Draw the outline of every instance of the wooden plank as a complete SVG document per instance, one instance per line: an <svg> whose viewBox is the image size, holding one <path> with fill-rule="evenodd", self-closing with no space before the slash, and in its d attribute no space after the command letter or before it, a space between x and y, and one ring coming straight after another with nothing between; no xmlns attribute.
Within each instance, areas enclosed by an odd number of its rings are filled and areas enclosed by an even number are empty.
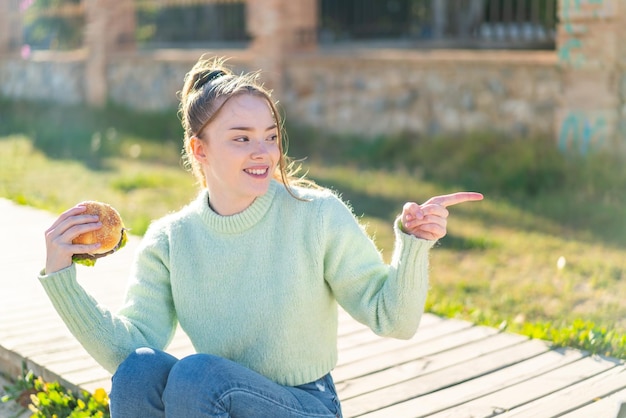
<svg viewBox="0 0 626 418"><path fill-rule="evenodd" d="M110 373L100 366L96 366L91 368L74 372L63 374L63 378L64 378L80 387L90 382L99 381L105 379L110 379Z"/></svg>
<svg viewBox="0 0 626 418"><path fill-rule="evenodd" d="M0 341L7 342L13 340L28 339L29 335L35 338L41 338L42 335L66 335L70 333L64 323L56 318L52 320L45 321L40 318L31 322L22 322L13 326L3 327L0 328Z"/></svg>
<svg viewBox="0 0 626 418"><path fill-rule="evenodd" d="M477 360L467 364L466 367L477 367L476 372L467 372L463 370L463 366L446 369L447 374L435 374L426 376L425 379L436 379L436 384L439 379L444 379L451 384L444 389L437 390L422 396L378 410L363 416L368 418L403 417L428 417L438 412L447 410L456 406L489 394L498 389L518 383L579 360L584 356L581 352L574 350L551 350L526 359L522 358L508 366L503 367L486 374L480 374L480 369L489 368L490 361L495 361L495 358L485 358L482 363ZM544 342L532 340L537 351L546 348ZM506 365L506 359L499 357L504 353L494 353L494 357L499 356L498 360ZM509 354L504 352L505 356Z"/></svg>
<svg viewBox="0 0 626 418"><path fill-rule="evenodd" d="M620 407L626 409L626 390L623 390L600 399L594 399L593 402L585 406L561 416L564 418L584 418L597 417L618 418L618 411L620 411Z"/></svg>
<svg viewBox="0 0 626 418"><path fill-rule="evenodd" d="M89 392L93 393L97 389L104 389L108 394L111 389L111 380L109 376L104 378L100 378L90 382L82 383L81 388Z"/></svg>
<svg viewBox="0 0 626 418"><path fill-rule="evenodd" d="M550 395L539 399L522 407L501 415L502 418L522 418L531 416L535 418L548 418L561 415L575 410L593 402L596 399L600 399L614 393L626 388L626 368L622 365L608 370L605 372L563 389Z"/></svg>
<svg viewBox="0 0 626 418"><path fill-rule="evenodd" d="M429 415L430 418L456 418L482 416L490 416L508 411L533 401L570 385L574 382L586 379L616 366L615 362L602 359L585 357L578 361L563 366L551 371L513 385L508 385L502 389L498 390L498 386L491 386L496 390L489 394L437 414Z"/></svg>
<svg viewBox="0 0 626 418"><path fill-rule="evenodd" d="M518 335L499 333L482 340L471 342L449 350L420 358L368 375L342 382L337 386L341 393L341 399L345 402L357 396L368 396L372 392L388 387L455 365L465 365L470 361L488 354L493 355L497 351L514 346L523 346L520 351L524 349L524 353L533 353L532 349L527 345L528 339ZM508 360L512 354L506 354ZM543 351L547 351L547 347L543 347ZM499 364L495 360L494 365Z"/></svg>
<svg viewBox="0 0 626 418"><path fill-rule="evenodd" d="M50 304L35 303L31 304L24 304L21 300L19 303L19 307L11 306L10 300L15 300L16 298L12 295L19 295L23 292L16 288L12 294L3 288L2 293L3 293L2 298L3 303L0 307L0 318L2 318L2 327L9 327L16 321L20 321L24 320L29 321L42 321L44 322L50 318L47 316L50 312L54 312Z"/></svg>
<svg viewBox="0 0 626 418"><path fill-rule="evenodd" d="M35 359L39 363L48 367L50 367L70 361L81 359L89 359L93 358L85 351L76 349L74 350L67 350L55 351L44 353L38 354Z"/></svg>
<svg viewBox="0 0 626 418"><path fill-rule="evenodd" d="M420 333L413 339L407 342L403 348L389 352L385 356L379 355L364 357L354 361L346 362L345 358L350 353L339 353L340 360L338 366L332 371L336 381L340 382L348 379L352 379L394 366L395 365L407 362L419 357L432 354L452 347L458 344L458 338L455 334L455 332L465 328L469 328L469 324L462 321L445 322L429 332Z"/></svg>
<svg viewBox="0 0 626 418"><path fill-rule="evenodd" d="M67 338L59 339L45 343L47 344L35 343L37 344L24 345L15 347L15 350L21 354L24 358L28 358L35 361L38 355L54 352L77 350L84 350L80 344L72 336Z"/></svg>
<svg viewBox="0 0 626 418"><path fill-rule="evenodd" d="M376 335L372 330L349 317L345 321L351 321L353 325L348 324L348 322L340 324L338 336L338 347L339 351L343 351L353 347L368 343L380 341L383 337ZM424 333L428 328L442 323L445 320L432 314L424 314L417 333Z"/></svg>
<svg viewBox="0 0 626 418"><path fill-rule="evenodd" d="M366 393L343 402L344 412L351 416L358 416L368 413L373 413L378 410L416 398L423 399L424 404L429 405L431 409L439 404L442 409L450 401L431 396L429 401L427 395L447 389L448 395L457 398L458 394L454 393L454 387L460 383L489 373L544 353L548 350L547 346L532 340L499 349L494 342L488 342L495 345L494 351L485 353L473 358L461 354L460 359L450 366L445 365L451 361L450 354L454 355L461 350L454 350L441 354L441 359L436 356L425 359L434 363L425 365L424 373L418 375L412 378L373 392ZM384 415L379 416L396 416L393 410ZM483 344L485 350L487 346L484 341L479 341ZM499 338L504 343L506 339ZM436 366L441 362L441 367Z"/></svg>
<svg viewBox="0 0 626 418"><path fill-rule="evenodd" d="M469 322L452 320L437 327L427 328L416 334L416 336L409 340L401 340L389 338L383 338L379 337L375 340L367 344L363 344L344 350L339 353L339 363L343 364L347 364L384 353L398 349L407 348L417 344L423 344L430 340L438 339L447 334L453 334L461 330L472 327Z"/></svg>
<svg viewBox="0 0 626 418"><path fill-rule="evenodd" d="M367 344L371 342L376 341L382 337L378 336L370 330L366 328L363 329L349 334L340 335L338 339L338 345L337 343L338 350L343 351L363 344Z"/></svg>

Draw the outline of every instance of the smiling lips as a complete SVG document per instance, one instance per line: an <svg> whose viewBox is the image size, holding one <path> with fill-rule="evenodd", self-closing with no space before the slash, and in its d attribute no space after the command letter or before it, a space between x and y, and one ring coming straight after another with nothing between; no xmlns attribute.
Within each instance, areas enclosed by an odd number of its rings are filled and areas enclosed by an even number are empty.
<svg viewBox="0 0 626 418"><path fill-rule="evenodd" d="M245 172L251 175L259 177L262 177L266 175L268 171L268 167L264 167L262 168L254 168L244 169L244 173Z"/></svg>

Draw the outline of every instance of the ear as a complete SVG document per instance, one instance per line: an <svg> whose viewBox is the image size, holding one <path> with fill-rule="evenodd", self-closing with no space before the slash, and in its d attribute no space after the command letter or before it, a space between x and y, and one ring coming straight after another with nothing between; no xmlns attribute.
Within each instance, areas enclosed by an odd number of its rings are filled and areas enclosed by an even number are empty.
<svg viewBox="0 0 626 418"><path fill-rule="evenodd" d="M206 143L196 136L193 136L190 140L190 147L194 156L196 160L202 163L206 162L207 154L207 147Z"/></svg>

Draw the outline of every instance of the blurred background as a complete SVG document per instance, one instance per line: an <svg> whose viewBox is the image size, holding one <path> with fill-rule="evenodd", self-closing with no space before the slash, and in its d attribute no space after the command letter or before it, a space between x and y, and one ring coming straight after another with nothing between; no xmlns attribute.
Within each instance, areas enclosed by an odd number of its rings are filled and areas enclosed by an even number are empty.
<svg viewBox="0 0 626 418"><path fill-rule="evenodd" d="M452 208L448 234L433 252L432 286L427 310L623 358L626 354L626 220L625 123L626 71L626 7L619 1L601 0L0 0L0 197L58 213L84 199L105 200L117 207L134 233L141 236L151 221L187 203L198 190L181 163L182 131L177 115L178 95L185 74L200 56L224 56L236 71L261 71L264 82L272 89L285 116L292 157L300 158L311 179L342 192L388 259L393 242L390 225L404 201L423 201L433 195L464 189L484 192L486 201Z"/></svg>

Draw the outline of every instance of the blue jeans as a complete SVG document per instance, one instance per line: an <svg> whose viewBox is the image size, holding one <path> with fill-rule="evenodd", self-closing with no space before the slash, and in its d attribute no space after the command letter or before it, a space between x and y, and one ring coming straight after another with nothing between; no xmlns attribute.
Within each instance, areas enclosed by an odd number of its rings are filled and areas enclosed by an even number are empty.
<svg viewBox="0 0 626 418"><path fill-rule="evenodd" d="M240 418L267 418L308 417L341 418L341 408L330 373L316 381L295 387L282 386L247 368L224 358L205 354L194 354L180 360L164 352L147 348L141 348L132 353L119 367L112 379L112 389L110 395L111 418L157 418L161 417L176 418L227 417Z"/></svg>

